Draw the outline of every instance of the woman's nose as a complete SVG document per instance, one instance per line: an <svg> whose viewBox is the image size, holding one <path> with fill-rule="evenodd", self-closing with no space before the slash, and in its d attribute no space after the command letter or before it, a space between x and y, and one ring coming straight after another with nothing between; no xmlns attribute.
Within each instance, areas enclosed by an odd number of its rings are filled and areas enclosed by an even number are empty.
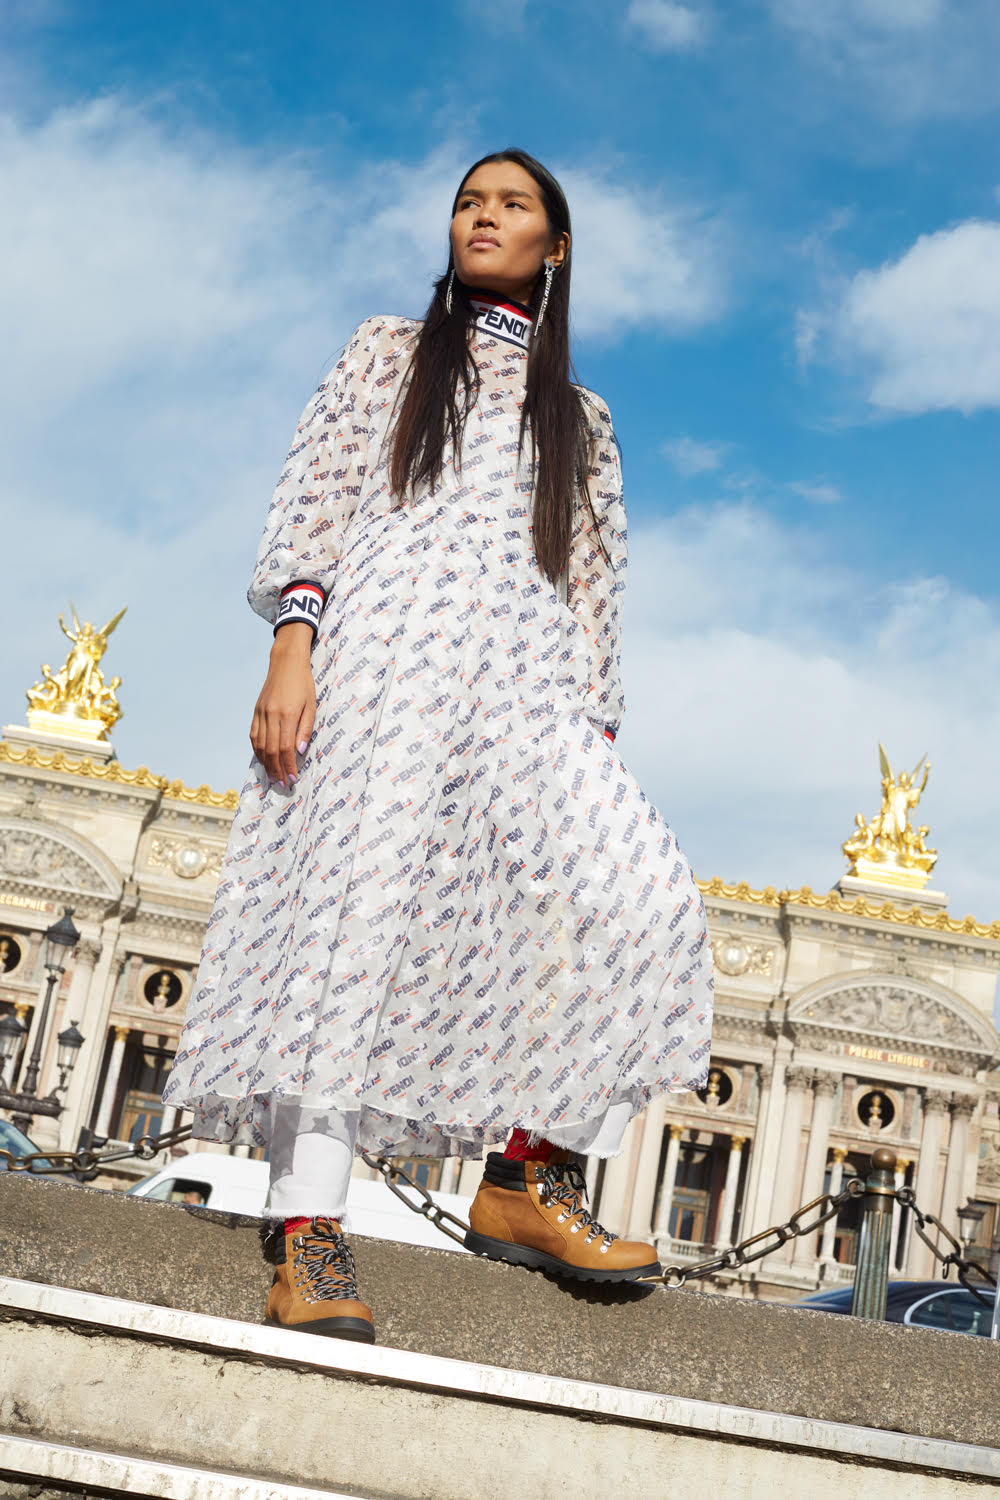
<svg viewBox="0 0 1000 1500"><path fill-rule="evenodd" d="M482 205L479 209L475 218L475 227L490 225L495 227L496 221L491 211L486 205Z"/></svg>

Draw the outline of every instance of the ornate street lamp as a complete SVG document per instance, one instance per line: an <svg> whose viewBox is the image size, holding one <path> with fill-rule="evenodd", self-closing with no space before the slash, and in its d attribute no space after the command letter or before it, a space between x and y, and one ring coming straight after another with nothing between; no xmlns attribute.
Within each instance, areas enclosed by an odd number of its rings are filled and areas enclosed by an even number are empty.
<svg viewBox="0 0 1000 1500"><path fill-rule="evenodd" d="M58 1117L63 1107L56 1095L64 1089L83 1040L74 1021L57 1039L57 1063L60 1073L60 1083L47 1098L38 1098L36 1090L48 1032L50 1011L55 988L65 969L65 962L81 937L72 920L72 909L67 907L62 917L45 932L44 964L47 971L46 991L31 1053L22 1084L16 1095L0 1088L0 1108L11 1109L13 1124L27 1133L33 1116L39 1114ZM0 1022L0 1054L5 1060L15 1055L24 1029L16 1020L17 1035L8 1018L6 1022Z"/></svg>
<svg viewBox="0 0 1000 1500"><path fill-rule="evenodd" d="M985 1215L985 1209L969 1200L963 1207L957 1209L957 1216L960 1222L960 1233L964 1246L968 1250L973 1243L978 1225Z"/></svg>
<svg viewBox="0 0 1000 1500"><path fill-rule="evenodd" d="M21 1049L27 1030L12 1010L0 1020L0 1082L2 1082L7 1063L16 1059Z"/></svg>
<svg viewBox="0 0 1000 1500"><path fill-rule="evenodd" d="M59 1091L65 1091L69 1076L75 1065L78 1054L85 1040L76 1021L71 1021L70 1025L57 1035L57 1066L60 1074Z"/></svg>

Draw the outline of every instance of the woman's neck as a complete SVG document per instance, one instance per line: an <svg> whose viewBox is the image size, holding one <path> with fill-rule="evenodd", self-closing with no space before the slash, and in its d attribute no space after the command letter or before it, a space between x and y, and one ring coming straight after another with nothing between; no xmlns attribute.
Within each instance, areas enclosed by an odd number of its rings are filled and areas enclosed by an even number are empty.
<svg viewBox="0 0 1000 1500"><path fill-rule="evenodd" d="M475 314L477 327L484 336L492 337L526 351L529 347L533 323L531 311L522 304L493 291L477 288L467 288L467 293Z"/></svg>

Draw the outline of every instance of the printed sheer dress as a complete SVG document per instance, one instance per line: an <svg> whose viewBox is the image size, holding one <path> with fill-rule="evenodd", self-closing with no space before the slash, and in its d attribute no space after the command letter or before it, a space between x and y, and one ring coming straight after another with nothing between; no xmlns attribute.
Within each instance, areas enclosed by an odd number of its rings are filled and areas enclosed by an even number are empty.
<svg viewBox="0 0 1000 1500"><path fill-rule="evenodd" d="M703 902L672 832L629 774L612 742L622 714L618 618L627 557L618 450L604 404L583 391L591 434L590 508L579 503L567 586L556 589L539 573L531 538L532 470L517 444L530 330L524 310L484 294L471 338L481 386L467 420L459 463L449 452L442 483L399 506L388 489L388 430L419 326L398 316L366 320L305 410L271 505L249 596L253 608L273 624L290 585L311 582L319 623L311 658L318 698L315 729L294 787L273 786L255 761L241 795L166 1102L193 1111L199 1137L267 1145L276 1101L360 1113L359 1148L403 1154L479 1154L516 1125L558 1142L595 1133L612 1104L634 1115L658 1092L701 1087L707 1073L712 1009L711 959Z"/></svg>

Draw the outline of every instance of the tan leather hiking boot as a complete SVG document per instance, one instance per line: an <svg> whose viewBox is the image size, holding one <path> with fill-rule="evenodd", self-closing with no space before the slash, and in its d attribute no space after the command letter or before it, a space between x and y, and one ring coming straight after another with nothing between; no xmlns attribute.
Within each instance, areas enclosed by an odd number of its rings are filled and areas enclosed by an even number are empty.
<svg viewBox="0 0 1000 1500"><path fill-rule="evenodd" d="M464 1237L467 1248L482 1255L583 1280L621 1282L659 1274L661 1269L654 1249L650 1244L621 1240L594 1220L586 1206L586 1185L580 1166L564 1151L554 1152L548 1162L508 1160L497 1153L488 1153L484 1176L470 1210L471 1231Z"/></svg>
<svg viewBox="0 0 1000 1500"><path fill-rule="evenodd" d="M275 1272L265 1311L265 1322L269 1325L367 1343L376 1341L370 1307L358 1300L354 1258L337 1221L319 1216L293 1233L285 1235L280 1223L264 1234L265 1255L275 1264Z"/></svg>

